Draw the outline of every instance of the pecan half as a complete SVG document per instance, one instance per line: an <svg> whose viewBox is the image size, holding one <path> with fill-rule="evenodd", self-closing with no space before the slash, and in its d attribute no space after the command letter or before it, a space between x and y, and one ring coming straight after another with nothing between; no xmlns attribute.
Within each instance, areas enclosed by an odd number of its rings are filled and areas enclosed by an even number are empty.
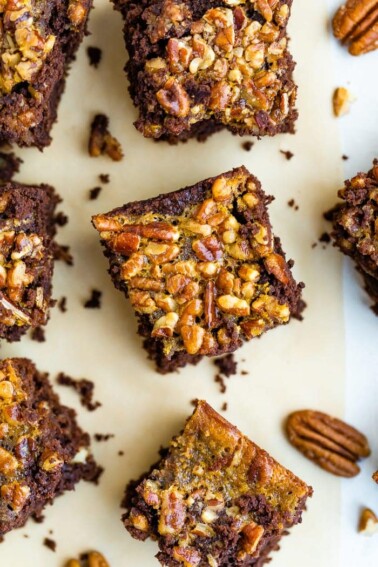
<svg viewBox="0 0 378 567"><path fill-rule="evenodd" d="M289 415L286 425L286 430L290 443L300 451L308 458L327 471L338 476L347 477L356 476L360 471L357 461L370 455L370 450L368 442L365 436L354 428L342 421L321 412L309 410L301 410Z"/></svg>
<svg viewBox="0 0 378 567"><path fill-rule="evenodd" d="M346 4L340 7L333 19L333 30L335 37L348 44L350 53L356 56L370 52L378 48L378 0L347 0Z"/></svg>

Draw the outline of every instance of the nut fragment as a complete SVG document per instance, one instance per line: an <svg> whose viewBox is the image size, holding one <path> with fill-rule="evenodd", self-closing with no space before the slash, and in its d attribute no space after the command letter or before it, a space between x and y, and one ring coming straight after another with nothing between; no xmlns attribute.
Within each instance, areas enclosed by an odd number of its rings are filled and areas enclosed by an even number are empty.
<svg viewBox="0 0 378 567"><path fill-rule="evenodd" d="M308 458L327 471L338 476L349 477L356 476L360 471L357 461L370 455L370 449L366 437L354 428L340 420L321 412L309 410L303 410L292 413L288 418L286 424L286 430L290 443L300 451Z"/></svg>
<svg viewBox="0 0 378 567"><path fill-rule="evenodd" d="M94 118L91 124L90 135L88 147L89 155L92 157L97 157L106 154L114 161L120 161L123 157L122 147L116 138L112 136L108 129L109 119L104 114L97 114Z"/></svg>
<svg viewBox="0 0 378 567"><path fill-rule="evenodd" d="M333 96L333 108L335 116L339 117L349 113L350 109L350 103L353 99L350 94L350 93L347 89L343 87L338 87L340 88L335 89Z"/></svg>
<svg viewBox="0 0 378 567"><path fill-rule="evenodd" d="M105 558L100 552L96 551L92 551L82 555L81 560L75 559L71 559L66 563L65 567L110 567L109 564Z"/></svg>
<svg viewBox="0 0 378 567"><path fill-rule="evenodd" d="M378 533L378 519L374 512L370 508L366 508L362 510L359 522L358 530L361 534L369 536Z"/></svg>
<svg viewBox="0 0 378 567"><path fill-rule="evenodd" d="M13 474L18 467L18 462L16 458L8 451L0 447L0 473L7 476Z"/></svg>
<svg viewBox="0 0 378 567"><path fill-rule="evenodd" d="M158 528L159 533L165 536L179 533L185 522L186 512L182 494L174 487L162 492L161 507Z"/></svg>

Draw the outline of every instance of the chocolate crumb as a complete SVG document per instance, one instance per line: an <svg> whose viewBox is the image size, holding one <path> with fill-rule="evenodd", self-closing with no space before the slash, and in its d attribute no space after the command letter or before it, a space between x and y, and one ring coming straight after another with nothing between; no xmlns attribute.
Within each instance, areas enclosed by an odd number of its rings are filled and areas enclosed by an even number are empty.
<svg viewBox="0 0 378 567"><path fill-rule="evenodd" d="M237 362L235 361L233 353L231 353L216 359L212 362L218 367L220 373L227 377L227 378L237 373Z"/></svg>
<svg viewBox="0 0 378 567"><path fill-rule="evenodd" d="M25 538L29 538L30 536L27 534L23 534L24 539ZM0 540L1 542L1 538Z"/></svg>
<svg viewBox="0 0 378 567"><path fill-rule="evenodd" d="M327 243L331 242L331 238L329 233L325 232L318 238L319 242L326 243Z"/></svg>
<svg viewBox="0 0 378 567"><path fill-rule="evenodd" d="M20 164L24 161L17 157L13 152L9 153L0 152L0 184L4 184L11 181L16 173L18 173L20 169Z"/></svg>
<svg viewBox="0 0 378 567"><path fill-rule="evenodd" d="M195 399L190 400L190 404L194 407L196 407L198 402L198 398L193 398Z"/></svg>
<svg viewBox="0 0 378 567"><path fill-rule="evenodd" d="M242 374L244 376L249 374L249 372L245 370L242 370L241 372L241 376Z"/></svg>
<svg viewBox="0 0 378 567"><path fill-rule="evenodd" d="M91 189L90 188L89 195L89 199L91 200L95 200L97 199L99 195L102 190L102 187L98 186Z"/></svg>
<svg viewBox="0 0 378 567"><path fill-rule="evenodd" d="M65 313L67 310L67 299L64 295L58 302L58 307L62 313Z"/></svg>
<svg viewBox="0 0 378 567"><path fill-rule="evenodd" d="M242 143L242 147L244 150L250 152L254 144L254 142L250 141L246 141Z"/></svg>
<svg viewBox="0 0 378 567"><path fill-rule="evenodd" d="M109 183L110 181L110 175L108 174L100 174L99 177L100 181L105 184Z"/></svg>
<svg viewBox="0 0 378 567"><path fill-rule="evenodd" d="M33 341L40 342L45 342L45 332L43 328L44 327L39 326L37 327L35 327L31 332L31 338Z"/></svg>
<svg viewBox="0 0 378 567"><path fill-rule="evenodd" d="M68 222L68 216L66 215L62 212L59 212L55 215L54 220L55 224L56 224L61 227L65 226Z"/></svg>
<svg viewBox="0 0 378 567"><path fill-rule="evenodd" d="M280 153L284 155L286 159L286 160L290 161L294 156L294 154L290 151L288 151L280 150Z"/></svg>
<svg viewBox="0 0 378 567"><path fill-rule="evenodd" d="M227 411L228 407L227 401L226 403L225 401L221 407L221 411Z"/></svg>
<svg viewBox="0 0 378 567"><path fill-rule="evenodd" d="M91 297L84 303L84 307L87 308L93 309L97 309L101 308L101 302L102 292L98 290L94 289L91 292Z"/></svg>
<svg viewBox="0 0 378 567"><path fill-rule="evenodd" d="M222 375L218 374L214 376L214 381L219 384L221 393L225 393L227 388L226 387L225 381Z"/></svg>
<svg viewBox="0 0 378 567"><path fill-rule="evenodd" d="M43 545L45 546L53 552L57 551L56 550L57 545L55 541L51 539L46 537L43 541Z"/></svg>
<svg viewBox="0 0 378 567"><path fill-rule="evenodd" d="M102 51L101 49L97 47L89 46L87 49L87 53L89 60L89 64L94 67L98 68L100 61L101 63L102 55Z"/></svg>
<svg viewBox="0 0 378 567"><path fill-rule="evenodd" d="M116 437L115 436L114 434L107 434L95 433L94 435L94 439L98 442L105 442L112 438Z"/></svg>
<svg viewBox="0 0 378 567"><path fill-rule="evenodd" d="M67 265L72 266L74 263L73 257L70 251L70 247L66 245L61 245L55 242L54 243L53 249L54 259L57 261L62 261L66 263Z"/></svg>
<svg viewBox="0 0 378 567"><path fill-rule="evenodd" d="M118 456L123 456L124 455L124 451L120 450L119 452L118 450Z"/></svg>
<svg viewBox="0 0 378 567"><path fill-rule="evenodd" d="M95 410L102 405L99 401L93 402L94 387L94 383L89 380L84 378L80 379L75 379L61 372L57 377L57 382L59 385L71 387L78 393L80 397L80 401L81 405L90 411L94 411Z"/></svg>
<svg viewBox="0 0 378 567"><path fill-rule="evenodd" d="M347 160L349 159L349 156L345 155L342 155L342 160L346 161Z"/></svg>
<svg viewBox="0 0 378 567"><path fill-rule="evenodd" d="M107 116L103 114L97 114L92 121L90 129L90 135L88 147L89 155L92 157L98 157L101 155L107 155L114 161L120 161L123 157L123 153L122 148L118 140L110 134L109 129L108 131L109 120Z"/></svg>
<svg viewBox="0 0 378 567"><path fill-rule="evenodd" d="M315 242L314 243L313 242L311 246L313 249L317 247L318 244Z"/></svg>
<svg viewBox="0 0 378 567"><path fill-rule="evenodd" d="M306 309L307 305L307 303L301 299L298 302L297 308L296 312L292 314L292 318L293 318L299 321L303 321L304 319L303 315L302 314L305 309Z"/></svg>

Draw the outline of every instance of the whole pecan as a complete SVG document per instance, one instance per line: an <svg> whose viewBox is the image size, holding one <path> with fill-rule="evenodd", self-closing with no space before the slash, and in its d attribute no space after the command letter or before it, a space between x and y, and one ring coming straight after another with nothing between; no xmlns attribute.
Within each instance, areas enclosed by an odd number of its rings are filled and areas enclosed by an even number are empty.
<svg viewBox="0 0 378 567"><path fill-rule="evenodd" d="M368 442L365 436L354 428L340 420L318 411L302 410L290 414L286 423L286 430L290 443L300 451L308 458L327 471L338 476L347 477L356 476L360 471L357 461L370 455L370 450Z"/></svg>

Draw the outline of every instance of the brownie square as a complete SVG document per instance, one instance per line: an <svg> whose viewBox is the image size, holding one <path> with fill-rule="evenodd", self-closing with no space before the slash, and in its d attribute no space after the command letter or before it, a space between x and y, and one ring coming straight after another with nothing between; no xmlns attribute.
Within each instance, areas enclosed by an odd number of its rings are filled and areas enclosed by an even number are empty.
<svg viewBox="0 0 378 567"><path fill-rule="evenodd" d="M287 25L290 15L292 0L258 0L246 2L242 0L148 0L113 0L116 9L120 11L124 19L124 34L129 60L126 66L132 100L140 112L135 126L145 137L166 140L172 143L194 137L202 140L215 131L225 128L238 135L272 136L278 133L294 132L294 123L297 117L295 106L297 88L293 80L294 62L288 50Z"/></svg>
<svg viewBox="0 0 378 567"><path fill-rule="evenodd" d="M374 160L372 169L367 173L359 173L350 180L346 180L344 188L337 192L343 203L336 207L333 213L333 230L331 234L335 245L345 254L351 257L356 264L358 270L364 278L366 290L375 303L374 310L378 313L378 160Z"/></svg>
<svg viewBox="0 0 378 567"><path fill-rule="evenodd" d="M287 529L300 522L307 497L312 495L312 489L256 445L203 401L199 401L193 414L188 420L183 432L170 443L168 449L162 451L162 459L137 481L133 481L127 486L123 506L127 508L123 518L124 526L135 539L143 540L150 538L157 541L160 551L157 556L161 564L172 567L182 565L186 567L260 566L269 561L268 556L271 551L278 548L278 542Z"/></svg>
<svg viewBox="0 0 378 567"><path fill-rule="evenodd" d="M301 292L303 285L295 282L291 273L292 261L286 262L279 239L273 236L266 205L272 200L264 194L258 181L244 166L178 191L143 201L127 204L108 213L93 217L93 223L99 233L110 263L110 274L116 287L129 297L139 320L139 334L145 338L144 346L160 372L170 372L188 363L196 363L203 355L214 356L235 351L241 344L278 325L287 323L291 316L299 316L302 309Z"/></svg>
<svg viewBox="0 0 378 567"><path fill-rule="evenodd" d="M5 0L0 6L1 41L0 100L0 143L15 143L21 146L36 146L41 149L51 143L50 130L57 116L57 108L64 86L68 65L73 58L85 32L87 19L92 0L41 0L37 1L23 0Z"/></svg>
<svg viewBox="0 0 378 567"><path fill-rule="evenodd" d="M44 185L30 186L13 183L9 183L0 187L0 338L16 342L30 328L35 328L45 324L49 316L49 308L51 301L52 279L54 260L55 208L60 199L52 187Z"/></svg>
<svg viewBox="0 0 378 567"><path fill-rule="evenodd" d="M75 411L60 404L59 398L52 390L47 374L40 373L29 359L11 358L0 361L0 537L14 528L22 527L30 516L39 519L45 505L52 502L56 496L67 490L71 490L80 479L97 480L99 473L99 469L89 451L89 436L81 430L77 424Z"/></svg>

